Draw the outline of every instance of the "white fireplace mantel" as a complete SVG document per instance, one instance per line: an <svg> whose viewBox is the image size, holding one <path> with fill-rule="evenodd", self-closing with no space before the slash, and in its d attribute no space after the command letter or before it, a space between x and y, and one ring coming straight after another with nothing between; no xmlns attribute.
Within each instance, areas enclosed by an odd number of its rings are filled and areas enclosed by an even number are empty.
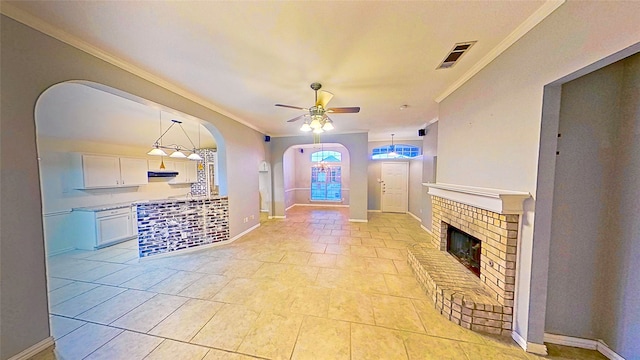
<svg viewBox="0 0 640 360"><path fill-rule="evenodd" d="M523 204L525 200L531 197L530 193L488 188L484 188L441 183L423 183L422 185L428 187L428 194L468 205L502 214L523 214Z"/></svg>

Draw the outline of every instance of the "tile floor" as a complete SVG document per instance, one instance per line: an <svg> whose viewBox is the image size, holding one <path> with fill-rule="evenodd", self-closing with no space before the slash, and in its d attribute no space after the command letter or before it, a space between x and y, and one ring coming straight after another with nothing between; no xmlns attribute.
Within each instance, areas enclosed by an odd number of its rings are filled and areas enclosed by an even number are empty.
<svg viewBox="0 0 640 360"><path fill-rule="evenodd" d="M485 336L461 328L448 321L434 310L415 280L406 260L406 245L427 239L418 222L408 215L371 213L368 223L349 223L347 208L294 207L287 214L287 220L264 220L261 227L231 244L176 256L138 261L136 243L131 241L93 252L77 251L48 258L49 292L52 332L56 342L56 353L40 354L37 359L291 359L539 359L524 352L510 339ZM551 346L552 359L605 359L595 352Z"/></svg>

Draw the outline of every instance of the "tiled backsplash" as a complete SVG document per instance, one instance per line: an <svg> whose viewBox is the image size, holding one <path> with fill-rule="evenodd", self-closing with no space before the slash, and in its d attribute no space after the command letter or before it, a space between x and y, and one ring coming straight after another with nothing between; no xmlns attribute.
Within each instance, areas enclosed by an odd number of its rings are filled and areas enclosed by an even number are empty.
<svg viewBox="0 0 640 360"><path fill-rule="evenodd" d="M214 164L216 160L215 158L216 150L210 149L196 149L196 153L202 157L204 161L202 167L199 166L197 172L197 182L191 184L191 193L195 196L207 196L207 179L206 172L208 169L208 164ZM215 176L219 176L216 173Z"/></svg>
<svg viewBox="0 0 640 360"><path fill-rule="evenodd" d="M144 257L181 250L228 240L229 235L228 197L219 197L217 198L180 200L155 201L137 204L139 257Z"/></svg>

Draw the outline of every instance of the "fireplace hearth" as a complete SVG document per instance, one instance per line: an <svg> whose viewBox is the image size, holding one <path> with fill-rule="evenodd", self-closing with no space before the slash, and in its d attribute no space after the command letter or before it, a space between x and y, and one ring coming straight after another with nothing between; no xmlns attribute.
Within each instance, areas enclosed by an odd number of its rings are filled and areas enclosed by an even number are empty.
<svg viewBox="0 0 640 360"><path fill-rule="evenodd" d="M449 253L473 273L480 278L481 250L481 241L474 237L448 224L447 239L447 252Z"/></svg>

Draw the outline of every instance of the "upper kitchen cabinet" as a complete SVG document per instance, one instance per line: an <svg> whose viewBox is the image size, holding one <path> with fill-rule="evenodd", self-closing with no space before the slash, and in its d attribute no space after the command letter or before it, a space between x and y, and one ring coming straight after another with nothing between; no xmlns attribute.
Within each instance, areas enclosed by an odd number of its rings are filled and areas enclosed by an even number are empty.
<svg viewBox="0 0 640 360"><path fill-rule="evenodd" d="M179 173L176 177L169 181L169 184L187 184L194 183L198 181L197 176L197 162L188 161L183 161L179 162L175 162L173 165L173 169Z"/></svg>
<svg viewBox="0 0 640 360"><path fill-rule="evenodd" d="M129 187L143 185L148 183L147 172L147 163L145 159L125 158L108 155L94 155L71 153L70 158L71 165L70 180L72 187L78 189Z"/></svg>

